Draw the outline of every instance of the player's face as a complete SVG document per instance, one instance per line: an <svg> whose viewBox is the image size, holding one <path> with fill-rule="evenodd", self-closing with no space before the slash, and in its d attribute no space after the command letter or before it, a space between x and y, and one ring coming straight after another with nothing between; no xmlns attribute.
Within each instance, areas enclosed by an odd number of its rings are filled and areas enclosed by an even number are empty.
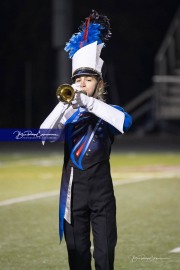
<svg viewBox="0 0 180 270"><path fill-rule="evenodd" d="M92 96L94 93L94 91L96 87L97 83L97 79L95 77L91 76L81 76L77 78L76 77L75 84L79 85L80 89L86 92L88 96Z"/></svg>

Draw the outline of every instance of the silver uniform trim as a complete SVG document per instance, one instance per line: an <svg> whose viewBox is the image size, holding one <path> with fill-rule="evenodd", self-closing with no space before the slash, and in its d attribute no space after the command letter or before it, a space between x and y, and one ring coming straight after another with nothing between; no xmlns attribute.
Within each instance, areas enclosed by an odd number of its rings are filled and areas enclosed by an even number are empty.
<svg viewBox="0 0 180 270"><path fill-rule="evenodd" d="M71 167L71 170L69 183L67 197L66 203L65 214L64 218L70 225L71 223L71 193L72 189L73 175L73 167Z"/></svg>

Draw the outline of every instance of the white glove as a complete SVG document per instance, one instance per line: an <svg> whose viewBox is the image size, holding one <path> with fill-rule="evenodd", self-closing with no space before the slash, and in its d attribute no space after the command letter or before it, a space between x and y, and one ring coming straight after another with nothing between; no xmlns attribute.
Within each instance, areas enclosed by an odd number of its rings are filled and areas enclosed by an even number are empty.
<svg viewBox="0 0 180 270"><path fill-rule="evenodd" d="M85 94L80 92L77 92L75 95L74 100L73 98L72 104L73 108L84 107L88 109L89 110L91 110L93 106L94 100L94 98L93 97L89 97Z"/></svg>
<svg viewBox="0 0 180 270"><path fill-rule="evenodd" d="M81 91L80 86L79 84L72 84L71 86L73 87L74 91Z"/></svg>

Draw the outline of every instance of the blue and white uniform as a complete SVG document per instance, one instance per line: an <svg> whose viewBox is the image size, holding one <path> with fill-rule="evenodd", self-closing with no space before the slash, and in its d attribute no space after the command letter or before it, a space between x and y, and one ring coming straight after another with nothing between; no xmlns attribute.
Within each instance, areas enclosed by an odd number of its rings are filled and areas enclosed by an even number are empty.
<svg viewBox="0 0 180 270"><path fill-rule="evenodd" d="M87 228L88 220L90 216L92 226L93 234L101 228L101 232L97 234L102 236L96 242L93 256L98 258L100 250L98 246L104 246L108 253L109 261L114 261L114 250L117 238L116 223L116 211L115 200L110 170L109 160L111 151L111 146L115 136L123 133L127 131L131 125L132 121L131 116L118 106L112 106L97 100L98 108L94 112L81 107L75 110L71 106L68 108L60 102L55 109L42 124L41 128L45 129L52 128L59 128L61 137L63 133L64 143L64 162L62 176L60 195L59 220L59 225L60 239L62 239L64 230L68 249L69 257L71 257L71 250L77 248L77 242L80 243L80 246L87 245L87 253L78 258L84 266L82 269L88 269L88 262L91 258L89 247L89 236L87 231L87 241L82 240L81 237L84 239L86 232L82 235L83 228ZM107 266L107 261L100 262L105 269L111 269ZM68 259L73 265L77 259L73 257ZM61 112L66 109L65 113L60 118ZM102 224L106 224L103 233ZM105 237L106 245L102 242ZM103 115L103 119L99 116Z"/></svg>

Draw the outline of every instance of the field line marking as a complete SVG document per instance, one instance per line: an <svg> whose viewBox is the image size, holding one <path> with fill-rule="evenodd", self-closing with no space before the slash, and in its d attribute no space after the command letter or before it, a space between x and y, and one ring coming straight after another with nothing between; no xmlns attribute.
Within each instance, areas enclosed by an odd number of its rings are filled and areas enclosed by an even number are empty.
<svg viewBox="0 0 180 270"><path fill-rule="evenodd" d="M113 183L114 186L123 185L134 183L136 183L149 180L160 179L175 178L173 177L178 178L180 177L179 173L169 172L170 173L165 172L167 173L152 173L145 175L146 174L142 175L136 175L128 179L124 180L114 180Z"/></svg>
<svg viewBox="0 0 180 270"><path fill-rule="evenodd" d="M19 203L36 200L39 199L46 198L59 195L59 190L53 190L55 191L45 192L39 193L25 196L21 197L14 198L2 201L0 201L0 207L14 204ZM113 181L113 186L116 186L130 184L137 183L149 180L153 180L156 179L151 176L142 176L144 177L135 178L124 180L117 180ZM161 177L155 177L158 178L163 178Z"/></svg>
<svg viewBox="0 0 180 270"><path fill-rule="evenodd" d="M59 195L59 190L54 190L56 191L45 192L29 195L21 197L14 198L2 201L0 201L0 206L12 205L12 204L25 202L28 201L32 201L38 199L46 198Z"/></svg>
<svg viewBox="0 0 180 270"><path fill-rule="evenodd" d="M169 251L169 253L180 253L180 247L177 247Z"/></svg>
<svg viewBox="0 0 180 270"><path fill-rule="evenodd" d="M135 183L141 182L149 180L153 180L152 177L147 177L149 176L137 179L131 178L133 179L123 180L114 180L113 182L113 186L125 185Z"/></svg>

